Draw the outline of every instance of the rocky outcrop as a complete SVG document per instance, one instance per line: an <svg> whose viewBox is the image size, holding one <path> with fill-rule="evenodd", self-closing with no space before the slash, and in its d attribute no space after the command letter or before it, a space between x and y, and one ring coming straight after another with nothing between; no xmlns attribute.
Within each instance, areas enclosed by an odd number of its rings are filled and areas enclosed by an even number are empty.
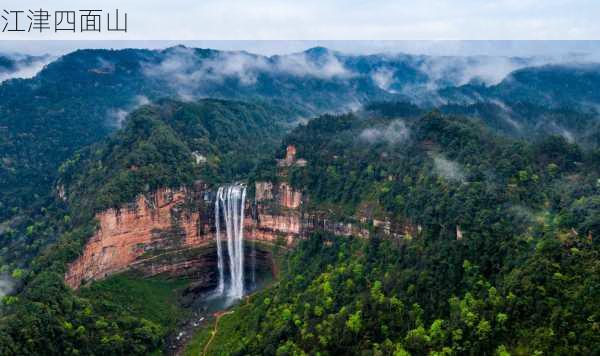
<svg viewBox="0 0 600 356"><path fill-rule="evenodd" d="M290 209L294 209L299 208L302 201L302 193L293 189L291 186L284 182L279 184L279 194L280 198L279 203L282 207Z"/></svg>
<svg viewBox="0 0 600 356"><path fill-rule="evenodd" d="M302 203L302 199L303 197L302 192L298 191L293 188L286 182L281 182L275 185L271 182L257 182L255 185L255 198L257 203L262 205L269 204L273 207L283 208L292 209L298 209Z"/></svg>
<svg viewBox="0 0 600 356"><path fill-rule="evenodd" d="M371 217L349 218L345 221L334 220L327 213L316 211L306 211L305 207L308 198L300 191L295 189L286 182L287 170L293 166L304 160L296 158L296 148L291 145L287 147L286 157L278 161L278 175L281 181L277 183L262 181L256 182L255 187L256 212L254 216L255 222L248 228L252 230L254 238L261 239L271 239L275 238L292 245L296 239L305 237L312 232L318 230L324 230L340 236L355 236L368 238L372 232L376 231L388 237L400 238L418 235L417 228L408 222L394 223L389 219L378 219Z"/></svg>
<svg viewBox="0 0 600 356"><path fill-rule="evenodd" d="M255 187L255 200L258 202L268 201L273 199L273 183L269 182L256 182Z"/></svg>
<svg viewBox="0 0 600 356"><path fill-rule="evenodd" d="M308 162L304 159L298 159L296 158L297 150L295 146L293 145L288 145L286 149L286 157L283 159L277 160L277 164L279 168L296 166L298 167L302 167L306 166Z"/></svg>
<svg viewBox="0 0 600 356"><path fill-rule="evenodd" d="M259 214L253 218L245 220L245 238L272 243L282 243L288 246L294 245L296 239L303 237L299 212L288 212L281 214L273 215L266 212Z"/></svg>

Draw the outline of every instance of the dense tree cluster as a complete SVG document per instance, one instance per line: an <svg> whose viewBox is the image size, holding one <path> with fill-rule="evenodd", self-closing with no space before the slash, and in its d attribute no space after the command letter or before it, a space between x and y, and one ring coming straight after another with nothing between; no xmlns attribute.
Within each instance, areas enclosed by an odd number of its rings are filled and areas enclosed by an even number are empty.
<svg viewBox="0 0 600 356"><path fill-rule="evenodd" d="M431 246L425 241L415 241L399 247L388 241L375 238L368 241L353 239L344 240L325 234L316 234L301 243L293 253L277 286L256 296L221 321L220 333L210 349L214 354L371 354L375 355L444 354L591 354L598 352L597 317L598 311L594 289L598 287L598 253L589 243L572 241L558 242L551 236L540 237L537 248L519 261L520 266L508 271L501 282L492 283L482 275L478 266L465 258L457 269L459 276L456 287L440 286L432 277L436 263L451 263L439 260L439 253L457 254L457 247L450 243ZM431 306L432 298L444 298L435 307Z"/></svg>
<svg viewBox="0 0 600 356"><path fill-rule="evenodd" d="M158 188L190 186L197 180L215 183L234 180L247 175L263 155L268 155L284 133L280 126L286 118L282 111L263 105L221 100L202 100L192 103L164 100L154 105L143 107L131 114L123 128L105 141L80 151L61 165L57 186L61 187L65 201L59 197L45 209L45 215L34 220L27 226L25 234L42 252L37 255L27 270L6 267L22 285L20 293L3 298L0 312L5 315L0 323L0 354L98 354L145 355L162 348L165 335L173 329L172 311L164 307L178 303L170 297L173 282L160 280L149 286L135 277L97 284L78 293L65 286L63 278L68 263L77 258L97 227L94 218L96 212L131 202L138 194L147 194ZM12 257L17 260L28 253L31 245L12 249Z"/></svg>
<svg viewBox="0 0 600 356"><path fill-rule="evenodd" d="M289 259L277 287L259 294L221 321L220 333L210 352L237 354L487 354L598 354L600 268L598 239L600 176L595 160L598 154L553 135L527 141L497 135L479 120L443 115L436 111L416 119L401 106L392 115L367 118L350 115L320 117L291 132L285 143L297 145L299 157L309 160L308 168L291 171L290 182L307 192L311 199L308 209L326 209L337 215L405 221L422 227L423 232L398 238L375 230L369 240L347 239L319 233L300 243ZM390 130L396 130L402 139L391 139Z"/></svg>
<svg viewBox="0 0 600 356"><path fill-rule="evenodd" d="M309 197L305 210L324 214L333 221L353 221L370 226L371 239L340 238L317 232L287 256L278 285L255 296L224 320L212 351L230 354L566 354L599 354L599 348L600 124L597 117L599 65L553 65L521 68L493 86L475 79L458 87L456 78L479 59L444 58L450 69L437 79L422 70L434 62L426 56L351 56L317 47L296 55L268 57L178 46L162 50L80 50L58 58L31 79L12 79L0 84L0 279L9 274L17 290L0 301L0 354L150 354L160 349L180 310L175 305L177 282L122 276L74 292L62 283L67 264L75 259L97 227L93 215L101 210L121 205L158 188L189 186L200 180L210 183L286 179ZM286 175L279 176L275 160L292 143L309 165L290 167ZM291 130L296 118L326 111L339 112L375 100L382 100L351 114L320 116ZM23 57L18 60L0 56L0 76L46 58ZM373 226L374 221L388 221L404 235L396 238ZM243 72L218 69L232 57L250 65ZM218 98L185 103L161 98L180 95ZM520 66L532 64L525 59L512 58ZM172 61L183 64L172 71Z"/></svg>
<svg viewBox="0 0 600 356"><path fill-rule="evenodd" d="M167 281L146 289L137 278L93 285L90 289L74 294L62 281L67 263L75 259L96 228L93 215L100 210L120 205L157 188L189 186L199 179L212 183L248 178L252 180L277 178L273 150L283 138L282 152L288 143L297 146L298 156L308 161L308 167L291 167L284 178L310 198L303 209L325 213L333 219L360 221L387 220L407 228L402 237L391 237L378 228L371 228L371 239L341 238L319 233L302 242L286 259L279 284L257 295L224 320L224 325L213 345L215 351L238 354L364 353L371 354L426 354L471 353L475 354L598 353L598 335L598 236L600 232L600 153L594 144L579 145L562 136L541 134L525 138L500 129L480 115L462 116L474 109L445 107L428 112L406 103L375 104L358 114L324 115L299 126L284 137L287 111L265 105L217 100L203 100L191 103L162 100L133 112L120 130L101 143L83 148L62 163L56 184L65 200L48 198L41 213L24 221L24 230L2 234L27 243L13 250L14 258L38 255L27 270L15 265L3 268L22 284L20 293L4 298L0 327L1 353L147 354L160 348L173 320L152 313L138 303L118 297L141 290L139 300L172 305L167 294L156 293ZM591 119L583 115L582 128ZM55 242L40 253L46 242Z"/></svg>

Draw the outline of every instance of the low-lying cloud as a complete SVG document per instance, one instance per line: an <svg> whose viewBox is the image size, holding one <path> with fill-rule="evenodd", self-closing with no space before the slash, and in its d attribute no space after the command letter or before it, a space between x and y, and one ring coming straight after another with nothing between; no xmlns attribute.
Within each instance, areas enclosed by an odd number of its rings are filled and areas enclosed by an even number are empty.
<svg viewBox="0 0 600 356"><path fill-rule="evenodd" d="M391 93L397 92L391 87L394 83L394 70L389 67L381 67L371 73L371 78L376 85L381 89L387 91Z"/></svg>
<svg viewBox="0 0 600 356"><path fill-rule="evenodd" d="M176 47L168 50L166 57L160 62L156 64L146 64L143 71L147 76L164 80L183 98L196 96L206 84L220 84L229 79L235 79L243 86L250 86L256 84L259 76L263 74L292 76L299 77L311 77L321 79L348 78L354 75L329 50L317 59L312 59L305 53L299 53L282 56L266 57L245 52L214 52L207 57L201 57L195 49L184 47Z"/></svg>
<svg viewBox="0 0 600 356"><path fill-rule="evenodd" d="M575 136L572 132L561 126L554 121L550 121L548 125L548 129L549 129L551 133L562 136L566 141L570 143L574 143L575 141Z"/></svg>
<svg viewBox="0 0 600 356"><path fill-rule="evenodd" d="M362 140L372 144L384 142L390 144L395 144L406 141L409 137L410 133L404 122L400 120L395 120L388 125L384 127L377 127L364 129L360 134L359 137Z"/></svg>
<svg viewBox="0 0 600 356"><path fill-rule="evenodd" d="M522 130L522 125L512 117L516 116L515 115L513 110L507 105L503 102L499 100L491 100L490 102L500 108L499 117L509 124L515 129L518 131Z"/></svg>
<svg viewBox="0 0 600 356"><path fill-rule="evenodd" d="M49 56L25 58L21 56L9 56L0 54L2 56L14 61L14 66L11 68L4 68L0 67L0 83L10 79L20 78L23 79L31 78L38 74L47 64L51 62L54 58Z"/></svg>
<svg viewBox="0 0 600 356"><path fill-rule="evenodd" d="M498 84L512 72L525 67L533 65L532 60L528 60L508 57L492 57L483 56L479 57L425 57L423 61L417 68L427 74L432 86L438 87L466 85L473 82L482 83L488 86Z"/></svg>
<svg viewBox="0 0 600 356"><path fill-rule="evenodd" d="M450 181L460 182L464 182L466 178L465 174L461 166L457 162L449 160L445 158L440 155L433 156L434 170L436 174Z"/></svg>
<svg viewBox="0 0 600 356"><path fill-rule="evenodd" d="M8 276L4 275L0 275L0 298L1 298L13 292L15 285L13 281Z"/></svg>
<svg viewBox="0 0 600 356"><path fill-rule="evenodd" d="M127 117L131 112L144 105L150 104L150 100L146 96L138 95L133 100L131 104L125 108L112 108L107 110L108 124L110 126L118 129L122 127Z"/></svg>
<svg viewBox="0 0 600 356"><path fill-rule="evenodd" d="M575 66L599 61L600 55L587 55L570 54L561 56L510 57L506 56L425 56L417 68L429 77L430 86L440 88L451 86L459 86L472 83L479 83L488 86L496 85L505 80L511 80L510 73L528 67L535 67L560 64Z"/></svg>
<svg viewBox="0 0 600 356"><path fill-rule="evenodd" d="M437 91L446 87L459 86L475 83L489 86L498 84L507 78L512 72L526 67L537 66L550 63L551 59L545 58L529 58L474 56L415 56L399 54L399 55L382 57L384 62L368 74L372 82L381 89L393 94L401 94L418 103L432 103L436 105L443 105L446 101L438 95Z"/></svg>
<svg viewBox="0 0 600 356"><path fill-rule="evenodd" d="M331 52L327 51L323 56L316 61L309 58L306 53L298 53L285 56L277 56L274 62L274 68L276 72L301 77L308 76L323 79L331 79L335 77L342 78L348 78L356 75L346 68L343 63L334 56Z"/></svg>

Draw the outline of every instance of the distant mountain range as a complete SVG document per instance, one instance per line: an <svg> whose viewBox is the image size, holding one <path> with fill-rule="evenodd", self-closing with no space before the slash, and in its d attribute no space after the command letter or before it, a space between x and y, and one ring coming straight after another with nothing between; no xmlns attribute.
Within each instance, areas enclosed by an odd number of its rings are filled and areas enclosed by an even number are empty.
<svg viewBox="0 0 600 356"><path fill-rule="evenodd" d="M587 110L597 111L600 100L600 93L597 89L600 82L600 64L573 64L552 64L535 67L523 68L510 73L497 85L487 86L480 84L469 84L457 87L449 87L441 90L440 95L450 102L470 102L500 100L511 102L527 102L548 107L558 107L565 106Z"/></svg>
<svg viewBox="0 0 600 356"><path fill-rule="evenodd" d="M43 66L51 61L53 57L49 55L36 56L17 54L4 54L0 53L0 83L6 80L16 78L30 78L37 74L43 67Z"/></svg>
<svg viewBox="0 0 600 356"><path fill-rule="evenodd" d="M177 46L161 50L132 49L116 50L78 50L50 62L32 78L6 80L0 86L0 191L3 196L0 219L14 214L7 209L29 204L45 192L55 178L58 166L80 148L100 140L121 126L128 113L140 106L167 97L177 97L184 100L203 98L233 99L260 103L286 109L291 121L327 112L344 112L358 109L371 102L412 102L426 110L443 105L448 112L482 116L495 127L508 134L527 135L532 129L561 134L574 140L596 125L596 109L600 103L600 64L551 64L547 59L508 57L441 57L398 54L349 55L319 47L292 54L267 57L240 51L233 52ZM44 65L50 57L0 56L0 77L13 78L20 69ZM570 115L550 115L552 120L546 120L548 110L566 110L582 114L574 124Z"/></svg>

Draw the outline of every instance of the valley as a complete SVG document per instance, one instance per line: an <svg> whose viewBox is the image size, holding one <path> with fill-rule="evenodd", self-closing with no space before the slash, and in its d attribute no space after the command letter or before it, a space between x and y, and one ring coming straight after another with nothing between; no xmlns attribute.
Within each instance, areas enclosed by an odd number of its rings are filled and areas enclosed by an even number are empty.
<svg viewBox="0 0 600 356"><path fill-rule="evenodd" d="M549 63L533 58L436 57L401 54L346 54L320 47L285 55L264 56L249 53L174 46L166 49L80 50L53 60L33 78L7 80L0 85L0 354L233 355L464 355L547 355L596 354L599 350L600 123L596 87L600 82L597 64ZM482 73L488 63L505 63L506 73Z"/></svg>

